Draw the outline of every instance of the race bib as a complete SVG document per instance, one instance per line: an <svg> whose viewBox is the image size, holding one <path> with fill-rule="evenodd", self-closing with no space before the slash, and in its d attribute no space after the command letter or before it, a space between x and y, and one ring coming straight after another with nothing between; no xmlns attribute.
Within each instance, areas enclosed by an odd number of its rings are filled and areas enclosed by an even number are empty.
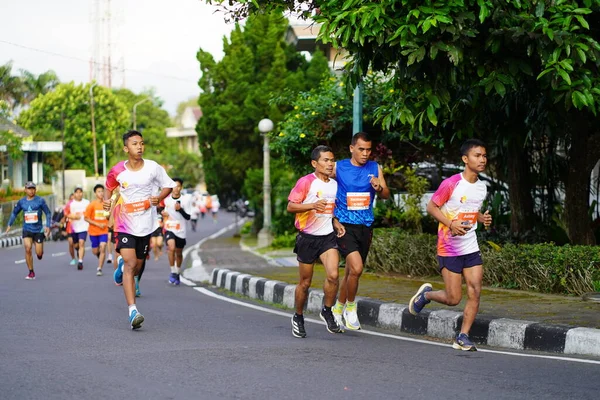
<svg viewBox="0 0 600 400"><path fill-rule="evenodd" d="M348 192L347 195L347 206L348 210L368 210L370 205L370 192Z"/></svg>
<svg viewBox="0 0 600 400"><path fill-rule="evenodd" d="M28 224L33 224L38 223L38 215L37 211L35 212L25 212L24 215L24 222Z"/></svg>
<svg viewBox="0 0 600 400"><path fill-rule="evenodd" d="M144 211L150 208L151 204L149 199L141 201L122 204L126 213L134 213Z"/></svg>
<svg viewBox="0 0 600 400"><path fill-rule="evenodd" d="M321 212L316 212L317 215L332 215L335 207L335 200L333 199L327 199L327 202L325 210Z"/></svg>
<svg viewBox="0 0 600 400"><path fill-rule="evenodd" d="M104 210L100 210L96 209L94 215L94 219L97 221L102 220L106 220L106 213Z"/></svg>
<svg viewBox="0 0 600 400"><path fill-rule="evenodd" d="M478 212L460 212L457 217L457 220L461 221L462 225L467 223L474 226L477 221Z"/></svg>
<svg viewBox="0 0 600 400"><path fill-rule="evenodd" d="M173 231L174 230L180 230L180 228L181 226L179 221L173 220L168 220L166 223L166 229L169 230Z"/></svg>

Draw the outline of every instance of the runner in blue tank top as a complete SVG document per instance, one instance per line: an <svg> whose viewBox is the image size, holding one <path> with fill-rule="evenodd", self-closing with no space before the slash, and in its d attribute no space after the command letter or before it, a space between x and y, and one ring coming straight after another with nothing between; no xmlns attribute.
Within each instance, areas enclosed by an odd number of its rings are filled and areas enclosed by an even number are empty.
<svg viewBox="0 0 600 400"><path fill-rule="evenodd" d="M43 244L45 236L49 234L51 219L51 213L44 199L36 195L36 185L30 181L25 184L26 197L19 200L11 214L6 231L8 233L18 214L23 210L24 216L23 230L22 234L27 266L29 271L25 279L35 279L35 274L33 268L33 259L32 252L33 242L35 241L36 254L38 259L41 260L43 256ZM43 227L42 220L42 212L46 213L46 227Z"/></svg>
<svg viewBox="0 0 600 400"><path fill-rule="evenodd" d="M338 185L336 200L335 217L344 225L346 232L344 236L337 238L338 249L346 261L344 278L340 282L339 295L336 303L332 310L334 316L339 325L342 326L342 315L347 329L356 330L360 329L355 299L358 288L358 282L363 270L371 243L372 235L372 224L374 220L373 202L377 193L382 200L389 198L390 192L386 184L381 167L375 162L369 160L372 150L372 140L366 132L359 132L353 136L350 147L351 158L338 162L334 172Z"/></svg>

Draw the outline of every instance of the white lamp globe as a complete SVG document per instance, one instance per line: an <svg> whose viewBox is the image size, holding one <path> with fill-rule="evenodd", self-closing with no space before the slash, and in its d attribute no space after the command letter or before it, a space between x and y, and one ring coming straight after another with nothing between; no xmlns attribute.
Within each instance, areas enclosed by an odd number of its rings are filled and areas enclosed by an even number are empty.
<svg viewBox="0 0 600 400"><path fill-rule="evenodd" d="M266 118L260 121L258 125L258 128L261 133L267 133L273 130L274 125L272 121L270 119Z"/></svg>

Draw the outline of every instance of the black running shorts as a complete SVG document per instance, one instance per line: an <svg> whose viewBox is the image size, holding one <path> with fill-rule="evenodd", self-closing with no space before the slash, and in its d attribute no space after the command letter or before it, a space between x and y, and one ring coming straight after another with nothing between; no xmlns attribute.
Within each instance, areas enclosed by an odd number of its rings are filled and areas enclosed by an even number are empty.
<svg viewBox="0 0 600 400"><path fill-rule="evenodd" d="M148 253L150 243L150 239L151 235L141 237L132 235L125 233L119 232L115 233L116 239L116 250L119 254L121 249L135 249L137 260L145 260Z"/></svg>
<svg viewBox="0 0 600 400"><path fill-rule="evenodd" d="M331 249L337 249L336 235L335 231L327 235L319 236L312 235L299 232L296 237L294 252L297 254L297 259L300 263L307 264L312 264L316 262L322 254Z"/></svg>
<svg viewBox="0 0 600 400"><path fill-rule="evenodd" d="M23 230L22 235L23 238L32 238L34 242L39 243L43 243L45 239L45 235L44 233L36 232L32 232Z"/></svg>
<svg viewBox="0 0 600 400"><path fill-rule="evenodd" d="M371 244L373 231L371 227L364 225L362 225L343 223L346 231L345 235L337 238L338 249L343 257L346 258L351 253L357 251L360 253L364 265L365 264Z"/></svg>
<svg viewBox="0 0 600 400"><path fill-rule="evenodd" d="M185 247L186 243L186 239L184 239L180 238L171 231L166 231L165 236L165 242L167 242L170 240L175 240L175 247L178 249L182 249Z"/></svg>

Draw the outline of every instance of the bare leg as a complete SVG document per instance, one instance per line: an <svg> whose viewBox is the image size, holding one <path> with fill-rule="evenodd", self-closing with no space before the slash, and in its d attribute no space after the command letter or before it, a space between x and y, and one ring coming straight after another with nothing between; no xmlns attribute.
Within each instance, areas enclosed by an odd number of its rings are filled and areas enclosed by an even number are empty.
<svg viewBox="0 0 600 400"><path fill-rule="evenodd" d="M101 270L102 270L106 255L106 248L107 244L105 242L101 242L99 246L98 264L98 268Z"/></svg>
<svg viewBox="0 0 600 400"><path fill-rule="evenodd" d="M336 294L338 290L339 278L338 263L339 265L339 254L337 249L330 249L321 255L320 258L324 266L326 273L326 279L323 286L324 294L324 306L329 307L333 306Z"/></svg>
<svg viewBox="0 0 600 400"><path fill-rule="evenodd" d="M461 328L461 333L465 333L468 334L478 312L480 301L480 297L483 274L483 267L481 265L463 269L463 274L465 278L467 289L467 294L468 298L463 313L463 320Z"/></svg>
<svg viewBox="0 0 600 400"><path fill-rule="evenodd" d="M346 287L346 300L350 302L354 302L358 290L359 280L362 274L363 270L363 263L362 258L359 252L356 251L349 254L346 258L346 265L345 278L344 276Z"/></svg>
<svg viewBox="0 0 600 400"><path fill-rule="evenodd" d="M26 264L29 270L29 271L33 271L33 256L32 254L33 240L31 237L30 237L23 238L24 249L25 251L25 256Z"/></svg>
<svg viewBox="0 0 600 400"><path fill-rule="evenodd" d="M314 264L305 264L299 262L299 282L295 290L295 301L296 313L302 316L304 307L308 294L308 290L311 284L313 274L313 270Z"/></svg>
<svg viewBox="0 0 600 400"><path fill-rule="evenodd" d="M425 293L425 297L429 300L450 306L454 306L460 303L462 295L462 275L448 270L447 268L442 268L442 274L445 287L443 290L427 292Z"/></svg>

